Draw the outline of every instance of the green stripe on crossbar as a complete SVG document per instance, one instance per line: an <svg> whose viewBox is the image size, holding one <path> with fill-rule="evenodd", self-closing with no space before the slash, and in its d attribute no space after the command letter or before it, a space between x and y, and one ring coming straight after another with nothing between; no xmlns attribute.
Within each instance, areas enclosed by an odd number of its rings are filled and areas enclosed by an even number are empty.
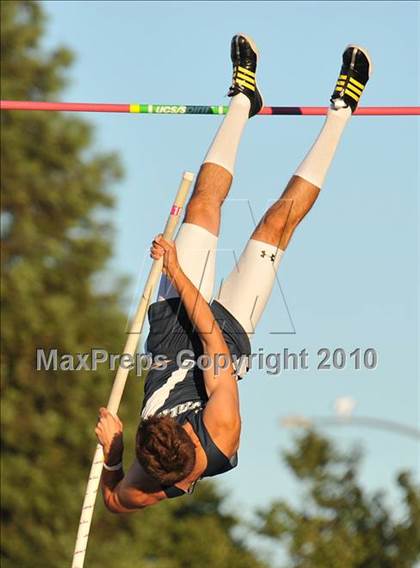
<svg viewBox="0 0 420 568"><path fill-rule="evenodd" d="M130 112L148 114L210 114L223 115L227 113L228 107L223 105L217 106L208 106L186 105L144 105L132 104L130 107Z"/></svg>

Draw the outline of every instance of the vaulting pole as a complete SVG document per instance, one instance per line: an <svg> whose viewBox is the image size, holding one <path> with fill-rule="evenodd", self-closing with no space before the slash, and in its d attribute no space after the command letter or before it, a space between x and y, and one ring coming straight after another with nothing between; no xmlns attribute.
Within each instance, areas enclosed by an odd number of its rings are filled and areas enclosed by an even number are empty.
<svg viewBox="0 0 420 568"><path fill-rule="evenodd" d="M20 101L0 100L0 110L20 110L33 111L37 110L50 111L89 112L120 113L151 114L168 114L217 115L227 114L228 106L219 105L213 106L187 105L149 104L123 104L67 103ZM361 116L387 116L420 115L420 106L377 106L373 107L359 107L354 114ZM263 108L258 115L272 116L277 115L323 115L327 113L328 107L271 106Z"/></svg>
<svg viewBox="0 0 420 568"><path fill-rule="evenodd" d="M83 568L95 502L103 466L103 453L102 446L98 444L95 452L90 471L82 508L79 526L73 557L72 568ZM143 327L148 307L161 273L163 258L153 263L134 317L132 321L123 353L134 357ZM170 240L173 236L179 220L181 211L186 201L194 175L190 172L184 172L174 203L169 214L163 234L164 238ZM129 371L129 369L120 366L117 371L110 396L108 401L107 408L112 414L117 414Z"/></svg>

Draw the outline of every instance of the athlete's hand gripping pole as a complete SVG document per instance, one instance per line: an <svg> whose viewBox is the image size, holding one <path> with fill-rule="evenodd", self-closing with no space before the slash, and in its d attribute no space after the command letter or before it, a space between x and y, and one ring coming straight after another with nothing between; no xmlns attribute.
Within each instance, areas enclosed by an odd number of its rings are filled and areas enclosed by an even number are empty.
<svg viewBox="0 0 420 568"><path fill-rule="evenodd" d="M103 453L102 446L98 443L93 459L84 499L73 557L72 568L79 568L83 567L96 496L100 482L103 465ZM138 306L130 327L126 343L123 352L134 357L143 327L149 304L161 274L163 259L152 262L153 263ZM194 175L190 172L184 172L178 191L163 233L164 238L170 241L173 237L179 220L181 211L186 201ZM117 414L129 370L120 366L117 371L110 396L108 401L107 408L113 414Z"/></svg>

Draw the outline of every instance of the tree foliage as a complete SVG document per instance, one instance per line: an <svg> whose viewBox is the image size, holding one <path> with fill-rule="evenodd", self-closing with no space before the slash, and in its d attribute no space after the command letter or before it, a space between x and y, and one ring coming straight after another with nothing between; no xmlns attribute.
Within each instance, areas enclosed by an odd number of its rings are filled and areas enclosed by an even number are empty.
<svg viewBox="0 0 420 568"><path fill-rule="evenodd" d="M258 529L259 533L286 545L290 558L287 567L294 568L413 568L416 561L420 559L420 488L415 485L408 473L401 473L396 480L402 495L401 509L405 512L400 517L389 508L384 494L379 492L371 495L363 489L358 476L361 456L360 452L355 450L349 453L342 453L328 440L311 430L297 439L294 449L284 454L285 461L298 481L304 487L303 504L300 508L283 501L274 502L268 509L259 512L260 524Z"/></svg>
<svg viewBox="0 0 420 568"><path fill-rule="evenodd" d="M112 251L112 228L109 221L114 201L110 189L123 173L116 155L95 153L92 127L84 120L59 113L1 112L2 137L1 156L2 182L2 264L1 293L3 312L1 336L2 344L2 567L30 568L68 566L71 558L88 471L95 446L94 429L98 407L106 401L114 373L99 368L97 372L35 371L35 348L56 348L62 353L85 353L95 346L117 353L123 344L126 319L121 303L122 283L113 281L105 270ZM165 503L156 508L125 517L113 516L98 502L87 558L87 566L177 568L209 566L250 568L261 565L242 543L231 536L239 520L221 512L225 499L213 485L203 483L193 497ZM41 5L31 1L1 2L2 99L58 100L65 83L73 55L65 47L46 54L42 47L45 19ZM141 401L141 380L129 379L121 415L127 426L127 445L136 425Z"/></svg>

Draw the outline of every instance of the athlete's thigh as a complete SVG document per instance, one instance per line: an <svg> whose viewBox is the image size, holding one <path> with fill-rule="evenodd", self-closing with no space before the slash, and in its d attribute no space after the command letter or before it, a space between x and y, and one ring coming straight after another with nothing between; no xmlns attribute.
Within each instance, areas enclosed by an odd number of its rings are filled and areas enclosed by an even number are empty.
<svg viewBox="0 0 420 568"><path fill-rule="evenodd" d="M276 277L277 270L282 256L283 251L270 244L252 239L249 240L236 265L228 276L223 282L217 299L239 322L248 334L253 334L258 323L268 302Z"/></svg>
<svg viewBox="0 0 420 568"><path fill-rule="evenodd" d="M214 287L216 263L216 257L218 237L199 225L183 222L175 240L178 258L181 267L183 271L208 302L211 299ZM166 276L162 276L158 296L159 300L167 299L178 296L177 291L171 285Z"/></svg>

